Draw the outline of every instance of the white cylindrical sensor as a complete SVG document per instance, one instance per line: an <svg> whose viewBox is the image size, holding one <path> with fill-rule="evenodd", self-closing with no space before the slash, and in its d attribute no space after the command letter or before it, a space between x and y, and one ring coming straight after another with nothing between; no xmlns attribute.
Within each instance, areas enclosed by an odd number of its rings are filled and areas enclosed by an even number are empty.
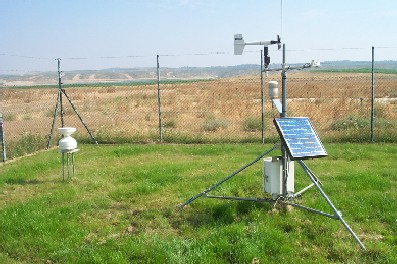
<svg viewBox="0 0 397 264"><path fill-rule="evenodd" d="M63 128L58 128L58 130L63 136L63 137L59 142L59 150L62 151L69 151L73 150L77 148L77 141L72 137L71 136L76 130L76 128L70 127L61 127Z"/></svg>
<svg viewBox="0 0 397 264"><path fill-rule="evenodd" d="M269 81L268 84L268 94L271 100L272 99L279 97L278 96L278 82L276 81Z"/></svg>

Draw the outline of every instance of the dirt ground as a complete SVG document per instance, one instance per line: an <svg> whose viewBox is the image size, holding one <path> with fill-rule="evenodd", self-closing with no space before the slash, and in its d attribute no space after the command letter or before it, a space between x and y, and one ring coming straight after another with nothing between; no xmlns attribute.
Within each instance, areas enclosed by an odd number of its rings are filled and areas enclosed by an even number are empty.
<svg viewBox="0 0 397 264"><path fill-rule="evenodd" d="M259 76L245 76L245 77L221 79L187 83L160 84L160 104L162 126L165 132L174 135L182 135L231 138L260 137L261 131L256 127L247 128L247 123L260 121L262 116L261 95L261 81ZM159 102L157 85L127 86L105 86L99 87L65 88L66 93L86 125L94 135L119 136L139 138L148 140L156 136L159 130ZM308 116L320 134L328 131L333 122L347 116L359 116L370 118L371 108L371 91L372 83L370 74L297 72L292 72L287 74L287 116ZM2 103L0 111L3 113L5 137L14 140L25 134L49 135L57 102L58 88L0 88L0 95ZM375 81L375 108L379 117L384 119L397 120L397 76L377 74ZM281 78L278 74L265 77L264 102L265 130L269 133L274 133L272 118L278 116L267 95L267 82L276 79L279 83L279 97L281 97ZM79 133L85 133L85 129L67 98L63 94L62 101L64 116L64 126L77 127ZM59 108L55 128L60 126Z"/></svg>

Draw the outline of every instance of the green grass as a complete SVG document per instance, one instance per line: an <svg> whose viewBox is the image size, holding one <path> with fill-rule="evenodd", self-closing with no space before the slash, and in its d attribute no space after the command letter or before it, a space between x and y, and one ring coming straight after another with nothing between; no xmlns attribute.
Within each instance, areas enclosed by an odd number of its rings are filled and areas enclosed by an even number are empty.
<svg viewBox="0 0 397 264"><path fill-rule="evenodd" d="M367 247L367 251L362 251L340 222L299 209L289 211L277 210L267 203L241 202L199 198L179 212L175 207L204 190L255 158L270 147L256 144L179 145L82 145L76 155L76 177L68 181L62 181L60 155L55 148L0 165L0 263L251 263L255 258L261 263L396 263L397 239L397 195L395 191L397 186L397 144L327 144L328 157L305 162L324 184L323 188L333 203L343 214L344 219ZM257 163L211 192L216 195L235 195L249 197L262 197L261 163ZM297 202L331 213L328 205L315 189L311 189ZM295 178L296 191L310 183L296 163Z"/></svg>
<svg viewBox="0 0 397 264"><path fill-rule="evenodd" d="M47 145L48 140L48 136L44 136L37 134L25 133L25 134L21 136L22 137L15 141L7 141L6 144L6 149L7 159L10 160L20 156L22 156L26 154L32 153L39 150L44 149Z"/></svg>

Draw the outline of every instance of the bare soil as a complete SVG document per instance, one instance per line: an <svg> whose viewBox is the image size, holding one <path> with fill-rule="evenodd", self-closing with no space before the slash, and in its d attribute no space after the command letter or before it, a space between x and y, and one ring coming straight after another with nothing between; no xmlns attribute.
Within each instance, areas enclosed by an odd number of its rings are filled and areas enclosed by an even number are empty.
<svg viewBox="0 0 397 264"><path fill-rule="evenodd" d="M260 133L259 129L247 130L244 125L248 118L261 120L261 84L259 76L246 76L244 77L211 80L201 82L166 84L160 84L162 123L165 131L173 134L198 135L209 137L257 137ZM122 136L133 136L145 138L158 134L159 119L158 112L158 85L143 85L141 86L115 86L66 88L66 93L90 130L95 134ZM291 72L287 77L287 112L289 116L308 116L320 133L328 131L334 121L350 115L357 115L370 118L371 104L371 74ZM5 137L12 140L18 138L27 133L45 135L50 134L57 98L57 88L0 88L0 95L2 103L1 110L4 120ZM376 107L381 118L397 120L397 76L377 74L375 84ZM267 97L267 80L279 80L279 96L281 96L281 79L279 75L271 75L265 79L265 128L268 133L273 133L272 117L279 116ZM78 128L79 133L85 133L85 129L65 96L62 95L65 126L73 126ZM210 120L221 122L228 125L208 131L202 128ZM55 127L60 126L59 116Z"/></svg>

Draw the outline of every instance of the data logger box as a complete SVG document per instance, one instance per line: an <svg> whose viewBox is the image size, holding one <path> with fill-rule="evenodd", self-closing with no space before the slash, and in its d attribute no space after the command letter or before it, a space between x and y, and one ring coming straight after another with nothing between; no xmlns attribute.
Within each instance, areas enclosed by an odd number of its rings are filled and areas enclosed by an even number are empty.
<svg viewBox="0 0 397 264"><path fill-rule="evenodd" d="M273 198L277 198L279 196L283 194L283 178L282 157L280 156L273 157L268 157L263 159L263 191L271 194ZM287 193L294 193L294 161L287 161L287 174L288 174L286 186L287 190Z"/></svg>

